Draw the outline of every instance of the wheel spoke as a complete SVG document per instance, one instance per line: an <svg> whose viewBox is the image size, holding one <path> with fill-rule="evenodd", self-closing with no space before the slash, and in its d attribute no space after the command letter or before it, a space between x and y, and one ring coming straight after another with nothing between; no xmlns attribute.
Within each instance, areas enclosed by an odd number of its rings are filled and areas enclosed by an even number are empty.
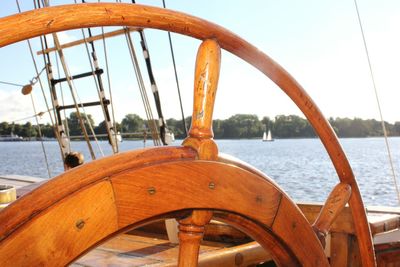
<svg viewBox="0 0 400 267"><path fill-rule="evenodd" d="M197 55L195 71L194 92L194 98L192 120L188 138L184 141L183 145L192 147L199 153L199 159L210 160L217 160L218 150L216 144L212 139L214 135L212 129L212 117L216 94L220 68L220 60L221 54L219 44L214 40L210 39L203 41L199 48Z"/></svg>
<svg viewBox="0 0 400 267"><path fill-rule="evenodd" d="M179 235L178 233L180 244L179 249L179 253L178 266L183 267L194 267L198 265L198 260L200 245L202 239L204 234L205 226L211 219L212 215L212 211L194 211L190 217L180 220L179 221Z"/></svg>
<svg viewBox="0 0 400 267"><path fill-rule="evenodd" d="M195 71L194 92L194 99L192 119L192 124L189 133L190 137L203 138L213 138L212 125L212 117L218 82L220 69L220 48L218 44L215 40L207 39L200 46L197 55Z"/></svg>
<svg viewBox="0 0 400 267"><path fill-rule="evenodd" d="M325 238L328 233L330 228L334 221L343 209L348 202L351 195L351 185L343 183L339 183L339 184L335 186L321 210L314 224L313 223L313 228L322 244L325 248Z"/></svg>

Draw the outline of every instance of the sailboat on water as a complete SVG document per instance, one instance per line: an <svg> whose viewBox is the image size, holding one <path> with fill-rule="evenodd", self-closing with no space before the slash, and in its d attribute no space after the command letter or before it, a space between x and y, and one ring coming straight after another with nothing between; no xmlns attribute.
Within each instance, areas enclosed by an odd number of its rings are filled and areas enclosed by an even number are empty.
<svg viewBox="0 0 400 267"><path fill-rule="evenodd" d="M264 130L262 141L265 142L274 141L274 138L273 140L271 132L272 131L268 130L268 135Z"/></svg>

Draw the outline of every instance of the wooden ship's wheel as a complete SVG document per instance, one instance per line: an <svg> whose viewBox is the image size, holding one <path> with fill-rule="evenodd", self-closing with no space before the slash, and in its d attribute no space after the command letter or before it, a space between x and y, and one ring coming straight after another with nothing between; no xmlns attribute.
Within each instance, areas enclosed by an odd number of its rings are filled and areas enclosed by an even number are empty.
<svg viewBox="0 0 400 267"><path fill-rule="evenodd" d="M18 200L0 213L0 266L44 266L67 265L94 247L120 233L147 223L166 218L177 218L179 225L179 266L196 266L200 242L204 231L204 226L212 217L232 225L249 235L271 253L275 262L281 266L329 266L323 248L324 238L337 214L348 202L352 213L363 266L374 266L375 262L371 236L358 186L346 157L332 129L315 104L298 83L282 68L266 55L236 35L212 23L181 13L147 6L124 4L106 4L102 3L59 6L27 12L0 19L0 46L5 46L22 40L54 32L78 28L101 26L131 26L159 29L179 33L203 40L198 52L195 73L192 125L188 136L181 146L154 148L123 153L91 162L54 178ZM220 47L238 56L258 69L278 85L301 109L316 131L328 152L337 172L340 182L332 191L316 222L311 226L295 203L267 176L244 164L218 156L218 148L213 140L212 116L220 65Z"/></svg>

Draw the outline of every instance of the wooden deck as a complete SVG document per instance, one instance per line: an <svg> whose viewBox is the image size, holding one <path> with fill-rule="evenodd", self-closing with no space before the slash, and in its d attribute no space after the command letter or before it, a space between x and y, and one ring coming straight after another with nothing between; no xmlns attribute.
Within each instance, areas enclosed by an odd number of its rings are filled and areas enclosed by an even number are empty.
<svg viewBox="0 0 400 267"><path fill-rule="evenodd" d="M77 261L74 265L79 266L108 266L112 265L125 266L140 266L147 265L156 266L162 264L172 265L177 263L175 261L178 255L178 245L170 243L166 236L158 235L153 235L142 232L137 232L137 235L123 234L114 238L86 255ZM201 255L206 254L225 247L224 244L216 243L213 244L207 243L201 247Z"/></svg>
<svg viewBox="0 0 400 267"><path fill-rule="evenodd" d="M169 242L166 236L154 235L142 232L136 232L137 235L123 234L112 239L96 249L90 252L70 266L166 266L176 266L178 253L178 245ZM270 259L269 253L262 252L262 249L254 242L233 247L228 244L213 242L203 242L200 249L199 262L199 266L245 266Z"/></svg>

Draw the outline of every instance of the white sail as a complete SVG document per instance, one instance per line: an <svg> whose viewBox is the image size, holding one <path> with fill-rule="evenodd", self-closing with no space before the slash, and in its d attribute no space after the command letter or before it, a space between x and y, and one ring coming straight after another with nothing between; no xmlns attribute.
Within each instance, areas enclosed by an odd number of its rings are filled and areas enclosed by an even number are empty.
<svg viewBox="0 0 400 267"><path fill-rule="evenodd" d="M263 134L263 138L262 141L274 141L274 139L272 139L272 135L270 130L268 130L268 135L265 131Z"/></svg>
<svg viewBox="0 0 400 267"><path fill-rule="evenodd" d="M272 141L272 137L271 132L269 129L268 134L266 140L268 141Z"/></svg>
<svg viewBox="0 0 400 267"><path fill-rule="evenodd" d="M263 134L262 142L263 141L267 141L267 135L265 131Z"/></svg>

